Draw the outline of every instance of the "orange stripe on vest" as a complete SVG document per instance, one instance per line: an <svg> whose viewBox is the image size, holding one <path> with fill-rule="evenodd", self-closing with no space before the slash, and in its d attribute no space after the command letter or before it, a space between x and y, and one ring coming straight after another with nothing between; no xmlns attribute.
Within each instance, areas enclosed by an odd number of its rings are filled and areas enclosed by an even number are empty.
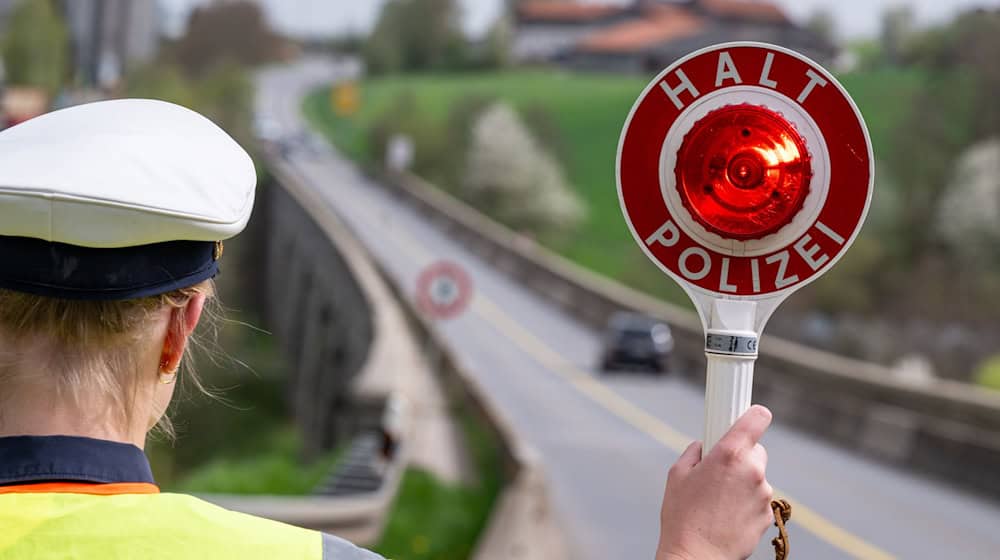
<svg viewBox="0 0 1000 560"><path fill-rule="evenodd" d="M112 483L108 484L72 483L56 482L58 483L43 483L8 486L0 486L0 494L23 493L62 493L96 495L147 494L156 494L161 491L156 485L148 483Z"/></svg>

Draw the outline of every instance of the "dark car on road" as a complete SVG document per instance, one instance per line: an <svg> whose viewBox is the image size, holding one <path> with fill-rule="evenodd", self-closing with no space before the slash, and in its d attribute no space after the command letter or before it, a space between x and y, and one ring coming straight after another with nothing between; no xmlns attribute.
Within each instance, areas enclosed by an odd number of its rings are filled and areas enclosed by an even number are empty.
<svg viewBox="0 0 1000 560"><path fill-rule="evenodd" d="M603 371L613 371L621 369L636 368L649 369L658 373L667 373L674 342L669 326L661 321L638 313L616 313L609 321L604 337L604 345L600 360L600 366Z"/></svg>

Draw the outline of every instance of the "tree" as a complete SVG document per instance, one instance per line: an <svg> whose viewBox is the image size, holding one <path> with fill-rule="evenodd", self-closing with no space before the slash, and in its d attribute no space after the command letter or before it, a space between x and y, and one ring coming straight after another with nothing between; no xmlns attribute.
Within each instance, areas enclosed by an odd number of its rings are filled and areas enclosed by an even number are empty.
<svg viewBox="0 0 1000 560"><path fill-rule="evenodd" d="M951 251L978 263L985 270L988 266L1000 263L996 248L1000 242L1000 137L979 143L967 150L961 157L950 186L940 204L937 229Z"/></svg>
<svg viewBox="0 0 1000 560"><path fill-rule="evenodd" d="M569 186L557 161L542 148L514 109L507 104L496 103L483 112L473 128L464 184L465 196L475 204L500 220L514 227L547 234L560 234L568 232L586 216L583 204Z"/></svg>
<svg viewBox="0 0 1000 560"><path fill-rule="evenodd" d="M374 74L404 71L440 70L464 66L467 46L460 25L460 14L456 0L391 0L384 5L378 21L364 48L364 56L368 72Z"/></svg>
<svg viewBox="0 0 1000 560"><path fill-rule="evenodd" d="M514 38L513 26L507 17L501 17L490 29L483 42L482 49L478 63L481 68L497 69L509 66L511 62L511 48Z"/></svg>
<svg viewBox="0 0 1000 560"><path fill-rule="evenodd" d="M900 313L964 320L995 320L997 315L996 298L1000 284L993 229L985 227L997 210L996 163L988 140L1000 136L1000 114L995 101L1000 94L1000 71L996 68L995 53L1000 52L1000 11L973 10L955 19L951 24L910 36L900 59L918 68L927 81L910 104L908 115L893 132L891 144L881 155L891 172L899 191L896 200L896 228L883 238L891 252L881 268L880 282L884 305L906 302Z"/></svg>
<svg viewBox="0 0 1000 560"><path fill-rule="evenodd" d="M3 61L6 74L6 83L10 85L36 87L44 89L49 95L55 95L65 83L68 67L68 33L64 23L49 0L26 0L19 3L13 12L7 25L7 34L3 42Z"/></svg>
<svg viewBox="0 0 1000 560"><path fill-rule="evenodd" d="M175 60L190 74L198 75L226 60L250 66L280 59L283 42L270 28L263 11L257 3L246 0L232 0L213 3L196 9L190 15L186 32L176 45L174 51Z"/></svg>
<svg viewBox="0 0 1000 560"><path fill-rule="evenodd" d="M1000 11L973 10L958 17L952 24L913 37L910 41L908 59L924 68L929 76L927 84L915 98L909 116L894 133L894 141L886 159L906 194L900 198L901 222L900 238L906 240L903 256L910 265L923 257L935 240L933 224L943 202L950 198L949 191L955 187L959 160L970 147L1000 134L1000 112L995 101L1000 94L1000 72L994 59L1000 50Z"/></svg>
<svg viewBox="0 0 1000 560"><path fill-rule="evenodd" d="M1000 67L997 63L997 53L1000 53L1000 9L978 9L967 12L959 17L953 27L956 38L952 46L953 56L959 66L970 74L975 83L976 127L975 133L978 139L984 139L994 136L1000 135L1000 107L997 102L1000 91Z"/></svg>
<svg viewBox="0 0 1000 560"><path fill-rule="evenodd" d="M912 7L905 4L900 4L887 9L883 14L882 21L881 38L884 56L890 65L895 65L900 62L907 43L913 32L914 22L914 13Z"/></svg>
<svg viewBox="0 0 1000 560"><path fill-rule="evenodd" d="M805 26L826 44L831 46L837 44L837 38L836 21L832 13L828 8L820 8L811 14Z"/></svg>

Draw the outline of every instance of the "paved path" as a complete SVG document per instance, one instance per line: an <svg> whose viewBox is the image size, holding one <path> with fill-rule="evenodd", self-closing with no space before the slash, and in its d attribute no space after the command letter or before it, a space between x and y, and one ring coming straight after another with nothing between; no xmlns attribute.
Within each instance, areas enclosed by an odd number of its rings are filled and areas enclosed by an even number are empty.
<svg viewBox="0 0 1000 560"><path fill-rule="evenodd" d="M468 314L439 326L456 353L511 417L516 427L541 453L551 480L555 505L565 521L580 560L652 559L658 531L658 511L667 469L687 442L701 433L703 395L700 389L674 379L653 379L643 375L599 376L593 370L600 337L468 252L365 177L331 149L295 151L288 156L301 175L336 209L391 277L404 286L413 286L420 269L442 257L463 264L476 282L477 295ZM792 560L861 559L1000 559L1000 506L953 489L858 457L777 424L764 439L770 454L769 480L796 505L792 526ZM267 71L260 77L259 111L279 121L288 133L302 130L301 97L317 84L343 77L343 68L312 62ZM774 558L765 538L753 559Z"/></svg>

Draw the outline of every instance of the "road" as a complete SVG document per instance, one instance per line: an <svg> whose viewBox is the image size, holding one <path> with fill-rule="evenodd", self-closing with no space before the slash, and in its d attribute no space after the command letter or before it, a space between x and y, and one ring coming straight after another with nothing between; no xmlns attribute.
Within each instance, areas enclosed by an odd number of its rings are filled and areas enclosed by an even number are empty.
<svg viewBox="0 0 1000 560"><path fill-rule="evenodd" d="M651 559L656 546L660 501L668 467L688 443L702 432L703 390L681 381L640 375L599 376L593 369L600 342L598 335L464 249L364 175L331 148L310 149L292 151L287 157L305 181L342 217L388 274L403 286L414 286L419 271L436 260L447 259L463 265L475 281L476 294L468 313L438 325L455 354L493 396L521 434L540 452L551 484L554 504L574 544L576 557L584 560ZM769 481L794 504L790 558L808 560L855 558L868 560L942 558L983 559L1000 558L1000 506L942 484L872 462L782 425L779 418L764 440L770 455ZM302 97L315 86L343 77L346 68L314 60L266 71L259 76L258 110L291 134L307 129L300 111ZM753 559L774 558L767 537L762 540Z"/></svg>

